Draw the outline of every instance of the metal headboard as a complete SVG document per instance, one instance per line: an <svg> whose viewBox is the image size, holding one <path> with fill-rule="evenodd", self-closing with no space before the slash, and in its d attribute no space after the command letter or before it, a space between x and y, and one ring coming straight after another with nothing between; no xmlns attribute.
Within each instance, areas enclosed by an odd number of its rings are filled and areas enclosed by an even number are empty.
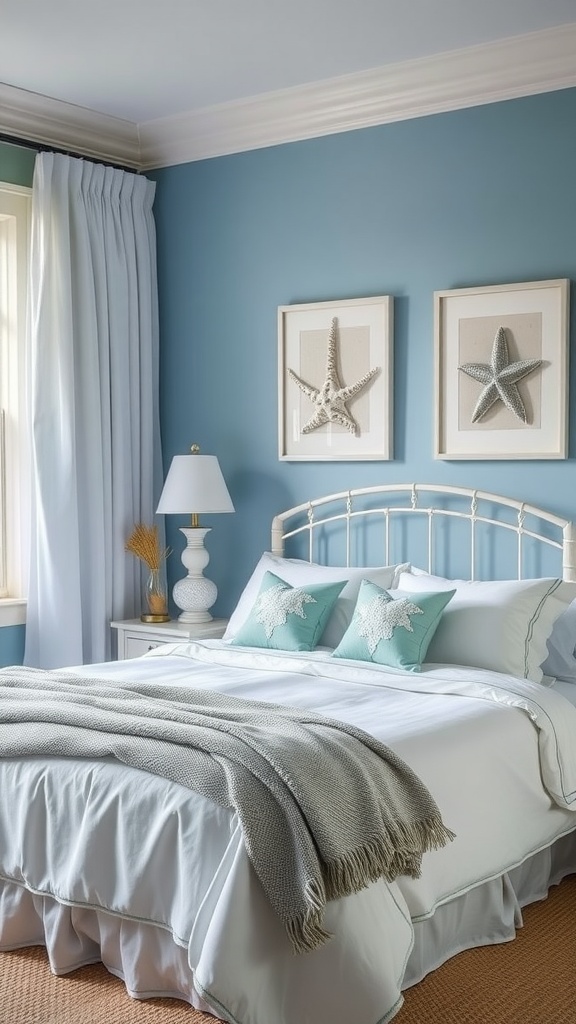
<svg viewBox="0 0 576 1024"><path fill-rule="evenodd" d="M475 579L479 544L479 525L484 524L495 530L514 531L517 539L517 577L523 577L524 549L527 540L558 550L563 580L576 581L576 528L573 522L532 505L488 492L454 486L406 483L402 484L388 484L339 492L312 500L287 510L273 518L271 540L272 552L284 555L286 540L305 537L308 561L319 561L317 541L323 529L330 525L340 524L345 532L346 565L350 565L353 532L366 517L379 517L383 525L383 564L390 564L391 522L399 517L418 515L427 519L427 570L432 573L435 568L435 532L438 522L450 518L468 521L470 542L469 579ZM402 558L409 560L409 553L404 552Z"/></svg>

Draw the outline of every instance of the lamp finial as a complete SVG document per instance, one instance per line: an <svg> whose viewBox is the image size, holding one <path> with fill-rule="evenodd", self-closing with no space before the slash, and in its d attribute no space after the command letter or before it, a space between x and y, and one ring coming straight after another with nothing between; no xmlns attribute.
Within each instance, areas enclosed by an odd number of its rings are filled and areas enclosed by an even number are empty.
<svg viewBox="0 0 576 1024"><path fill-rule="evenodd" d="M200 446L196 444L192 444L190 450L192 454L198 454L200 451Z"/></svg>

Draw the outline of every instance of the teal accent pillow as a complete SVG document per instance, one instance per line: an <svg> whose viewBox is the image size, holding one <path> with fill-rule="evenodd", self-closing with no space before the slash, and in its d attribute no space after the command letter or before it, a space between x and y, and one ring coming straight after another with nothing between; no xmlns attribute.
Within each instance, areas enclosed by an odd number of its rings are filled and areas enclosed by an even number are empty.
<svg viewBox="0 0 576 1024"><path fill-rule="evenodd" d="M389 592L368 581L363 579L352 620L341 642L333 652L334 657L367 661L416 672L420 670L430 642L439 623L444 609L456 591L410 593L398 591Z"/></svg>
<svg viewBox="0 0 576 1024"><path fill-rule="evenodd" d="M239 630L231 643L237 645L292 651L311 651L318 644L333 607L347 580L330 584L310 584L304 587L293 587L270 571L265 571L257 598L246 621Z"/></svg>

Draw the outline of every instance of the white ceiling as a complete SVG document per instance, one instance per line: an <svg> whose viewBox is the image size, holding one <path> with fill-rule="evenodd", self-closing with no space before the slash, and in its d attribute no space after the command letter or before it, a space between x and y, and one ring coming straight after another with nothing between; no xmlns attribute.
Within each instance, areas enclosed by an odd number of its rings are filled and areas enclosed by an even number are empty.
<svg viewBox="0 0 576 1024"><path fill-rule="evenodd" d="M6 86L137 125L158 124L176 116L191 115L313 84L402 65L438 55L569 25L576 30L576 0L0 0L0 102L6 106ZM0 105L0 130L5 130Z"/></svg>
<svg viewBox="0 0 576 1024"><path fill-rule="evenodd" d="M343 75L576 21L576 0L0 0L0 80L5 83L137 123Z"/></svg>

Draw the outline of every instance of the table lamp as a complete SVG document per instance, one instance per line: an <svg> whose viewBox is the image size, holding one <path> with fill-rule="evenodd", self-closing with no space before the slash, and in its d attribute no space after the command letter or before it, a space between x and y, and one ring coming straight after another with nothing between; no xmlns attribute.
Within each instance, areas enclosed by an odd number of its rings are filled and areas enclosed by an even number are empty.
<svg viewBox="0 0 576 1024"><path fill-rule="evenodd" d="M203 575L203 570L209 562L209 555L204 545L204 539L210 528L200 528L199 513L219 513L235 511L216 456L199 454L199 446L192 445L191 454L174 456L164 484L157 510L159 514L191 513L191 525L180 529L188 541L181 558L188 575L175 583L172 594L175 603L181 610L179 621L187 623L203 623L213 619L208 609L216 602L217 586Z"/></svg>

